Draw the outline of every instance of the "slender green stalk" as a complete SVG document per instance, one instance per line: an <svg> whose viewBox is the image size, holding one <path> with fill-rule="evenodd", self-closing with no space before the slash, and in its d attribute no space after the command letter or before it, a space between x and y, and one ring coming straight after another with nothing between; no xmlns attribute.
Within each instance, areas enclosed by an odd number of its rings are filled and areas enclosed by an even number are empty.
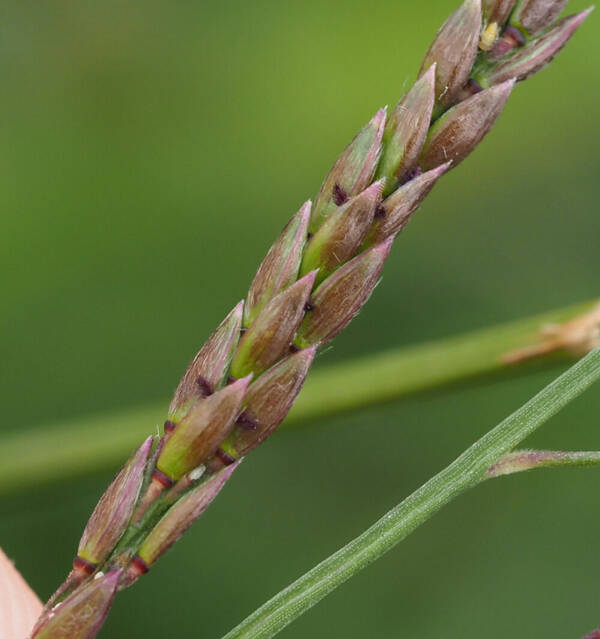
<svg viewBox="0 0 600 639"><path fill-rule="evenodd" d="M595 302L590 302L557 309L504 324L410 347L401 348L320 368L309 377L301 394L284 425L296 426L321 418L392 400L503 370L516 373L522 370L520 366L506 366L500 361L503 354L539 341L539 329L544 325L570 320L589 310ZM47 481L64 479L82 475L94 470L113 467L147 435L152 424L159 426L165 403L157 403L130 410L71 421L55 426L45 426L5 437L0 450L0 495L6 495ZM555 358L545 358L542 362L547 364L555 363Z"/></svg>
<svg viewBox="0 0 600 639"><path fill-rule="evenodd" d="M594 350L460 455L455 461L427 482L363 533L279 593L226 635L224 639L261 639L272 637L348 579L395 546L442 507L467 489L476 485L485 479L489 468L566 405L600 378L600 348Z"/></svg>

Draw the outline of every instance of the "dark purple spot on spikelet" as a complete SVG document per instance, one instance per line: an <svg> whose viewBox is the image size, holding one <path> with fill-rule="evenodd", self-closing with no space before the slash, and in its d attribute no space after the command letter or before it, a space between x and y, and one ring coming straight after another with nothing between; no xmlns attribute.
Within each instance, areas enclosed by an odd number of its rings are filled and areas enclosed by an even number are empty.
<svg viewBox="0 0 600 639"><path fill-rule="evenodd" d="M211 383L204 377L201 375L196 378L196 383L199 389L203 396L208 396L213 393L213 389Z"/></svg>
<svg viewBox="0 0 600 639"><path fill-rule="evenodd" d="M247 328L242 326L240 329L240 335L242 336L247 332Z"/></svg>
<svg viewBox="0 0 600 639"><path fill-rule="evenodd" d="M421 167L414 167L414 168L408 171L405 176L404 183L409 182L423 174L423 171Z"/></svg>
<svg viewBox="0 0 600 639"><path fill-rule="evenodd" d="M467 92L471 95L475 95L483 90L482 86L476 80L472 78L469 78L467 82L466 87Z"/></svg>
<svg viewBox="0 0 600 639"><path fill-rule="evenodd" d="M314 306L312 303L308 302L307 302L304 307L304 311L309 312L314 310Z"/></svg>
<svg viewBox="0 0 600 639"><path fill-rule="evenodd" d="M244 410L239 416L236 421L237 425L246 430L250 430L255 431L259 426L259 422L248 410Z"/></svg>
<svg viewBox="0 0 600 639"><path fill-rule="evenodd" d="M374 217L377 219L381 219L385 217L387 213L385 206L381 203L379 203L376 208L375 210Z"/></svg>
<svg viewBox="0 0 600 639"><path fill-rule="evenodd" d="M310 241L314 235L314 233L310 232L308 232L307 235L307 241Z"/></svg>
<svg viewBox="0 0 600 639"><path fill-rule="evenodd" d="M300 351L301 349L296 345L292 343L289 348L290 353L296 353Z"/></svg>
<svg viewBox="0 0 600 639"><path fill-rule="evenodd" d="M216 454L219 459L223 462L223 464L227 466L233 464L236 460L232 456L225 452L222 448L218 448Z"/></svg>
<svg viewBox="0 0 600 639"><path fill-rule="evenodd" d="M233 377L234 376L229 375L227 379L227 385L230 385L238 381L237 378Z"/></svg>
<svg viewBox="0 0 600 639"><path fill-rule="evenodd" d="M512 38L517 46L521 46L525 45L527 41L525 37L521 31L517 28L509 24L506 28L503 34L504 37Z"/></svg>
<svg viewBox="0 0 600 639"><path fill-rule="evenodd" d="M507 26L502 35L488 53L489 58L493 60L499 60L505 56L515 48L523 46L526 42L526 38L519 29L511 25Z"/></svg>
<svg viewBox="0 0 600 639"><path fill-rule="evenodd" d="M348 196L344 188L338 183L336 183L333 188L332 198L335 204L339 206L343 205L348 199Z"/></svg>
<svg viewBox="0 0 600 639"><path fill-rule="evenodd" d="M170 420L166 420L164 423L164 432L166 433L170 433L174 431L176 427L176 425L174 422Z"/></svg>

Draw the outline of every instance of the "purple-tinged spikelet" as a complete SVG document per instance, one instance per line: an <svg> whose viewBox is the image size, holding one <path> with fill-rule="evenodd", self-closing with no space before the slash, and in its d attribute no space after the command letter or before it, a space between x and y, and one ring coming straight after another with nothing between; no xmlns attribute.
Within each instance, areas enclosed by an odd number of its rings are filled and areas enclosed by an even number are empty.
<svg viewBox="0 0 600 639"><path fill-rule="evenodd" d="M287 357L264 373L259 379L250 386L244 401L244 412L251 416L255 427L250 429L237 425L227 439L223 442L222 447L231 457L238 459L246 455L263 441L276 429L286 416L300 391L315 355L316 345L297 352Z"/></svg>
<svg viewBox="0 0 600 639"><path fill-rule="evenodd" d="M311 202L307 201L285 227L261 264L250 287L244 311L244 324L247 328L254 320L262 309L273 297L293 284L297 279L299 269L306 240L311 211Z"/></svg>
<svg viewBox="0 0 600 639"><path fill-rule="evenodd" d="M229 434L239 413L242 402L250 381L250 375L225 387L207 398L198 400L183 419L166 442L157 460L157 470L173 481L179 480L182 476L196 468L213 456L219 445Z"/></svg>
<svg viewBox="0 0 600 639"><path fill-rule="evenodd" d="M79 544L78 553L78 558L90 566L99 564L104 561L113 549L125 530L130 519L137 500L144 475L147 460L153 444L153 437L148 437L142 445L132 456L110 485L98 503L87 523Z"/></svg>
<svg viewBox="0 0 600 639"><path fill-rule="evenodd" d="M309 230L314 233L323 222L341 204L345 202L341 195L350 198L364 190L372 181L381 154L381 142L386 120L386 109L380 109L371 120L354 139L338 159L324 181L314 204Z"/></svg>
<svg viewBox="0 0 600 639"><path fill-rule="evenodd" d="M419 157L430 126L435 98L435 85L436 67L434 63L420 78L400 101L391 114L384 132L382 156L376 174L377 178L385 178L384 196L390 194L401 184L407 181L409 171L413 169Z"/></svg>
<svg viewBox="0 0 600 639"><path fill-rule="evenodd" d="M120 570L113 570L105 574L99 573L97 577L82 586L54 608L46 611L38 623L30 639L93 639L101 628L117 589L122 574Z"/></svg>
<svg viewBox="0 0 600 639"><path fill-rule="evenodd" d="M296 345L302 348L329 341L339 333L352 319L368 299L378 281L384 263L388 256L394 238L390 238L362 253L340 268L317 288L311 299L311 308L302 323L295 341Z"/></svg>
<svg viewBox="0 0 600 639"><path fill-rule="evenodd" d="M539 37L531 41L494 65L487 73L477 78L483 86L492 86L504 82L510 78L515 78L519 81L523 81L541 70L551 62L554 57L558 54L589 15L593 9L591 8L576 14L565 18L550 30Z"/></svg>
<svg viewBox="0 0 600 639"><path fill-rule="evenodd" d="M192 524L206 509L215 498L239 464L234 463L214 475L184 496L168 511L153 529L140 547L138 555L148 569L177 541ZM135 567L132 572L139 574L139 570Z"/></svg>
<svg viewBox="0 0 600 639"><path fill-rule="evenodd" d="M521 29L530 35L536 35L551 25L564 9L568 0L519 0L510 18L510 23L514 26Z"/></svg>
<svg viewBox="0 0 600 639"><path fill-rule="evenodd" d="M441 28L426 55L421 67L420 74L424 74L432 65L436 63L436 100L440 107L445 108L454 104L468 78L474 63L478 48L482 23L481 0L464 0L463 4L451 15Z"/></svg>
<svg viewBox="0 0 600 639"><path fill-rule="evenodd" d="M315 281L316 271L307 274L286 290L276 296L267 304L241 339L231 367L231 375L235 378L240 378L251 373L258 375L275 363L287 350L292 342L304 314L304 307L308 300Z"/></svg>
<svg viewBox="0 0 600 639"><path fill-rule="evenodd" d="M379 180L332 213L317 231L310 241L305 250L300 272L302 274L318 269L315 284L319 284L339 267L354 257L362 245L372 223L377 205L380 201L384 180Z"/></svg>
<svg viewBox="0 0 600 639"><path fill-rule="evenodd" d="M243 302L239 302L219 326L198 353L186 371L177 388L170 406L168 420L171 424L166 424L166 431L171 430L182 418L197 400L210 394L221 386L224 381L234 352L239 340L240 330L242 324Z"/></svg>
<svg viewBox="0 0 600 639"><path fill-rule="evenodd" d="M425 145L420 163L425 170L431 170L451 160L454 167L467 157L481 141L489 131L500 114L513 88L515 81L509 80L499 85L481 92L465 100L445 113L432 127Z"/></svg>
<svg viewBox="0 0 600 639"><path fill-rule="evenodd" d="M444 164L418 176L398 189L381 204L366 241L365 247L371 246L399 233L405 227L412 215L440 178L450 167L452 163L448 162Z"/></svg>

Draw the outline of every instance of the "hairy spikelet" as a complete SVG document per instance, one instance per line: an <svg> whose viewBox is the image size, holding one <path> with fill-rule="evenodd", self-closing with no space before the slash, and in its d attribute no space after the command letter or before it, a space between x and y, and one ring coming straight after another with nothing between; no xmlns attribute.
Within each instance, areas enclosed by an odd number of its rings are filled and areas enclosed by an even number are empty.
<svg viewBox="0 0 600 639"><path fill-rule="evenodd" d="M67 636L92 638L98 630L115 593L144 574L210 504L244 456L269 436L285 418L302 386L318 349L341 331L359 311L374 290L394 241L440 177L467 157L491 129L503 109L517 80L525 79L548 64L589 14L589 10L555 23L565 0L466 0L443 25L428 50L415 83L388 116L386 108L378 111L339 157L322 184L314 203L306 202L285 227L256 273L246 300L236 305L195 357L179 384L167 415L163 435L151 453L151 439L142 446L102 498L86 528L73 572L50 601L63 604L47 609L37 625L36 636L51 639ZM83 609L87 616L76 619Z"/></svg>

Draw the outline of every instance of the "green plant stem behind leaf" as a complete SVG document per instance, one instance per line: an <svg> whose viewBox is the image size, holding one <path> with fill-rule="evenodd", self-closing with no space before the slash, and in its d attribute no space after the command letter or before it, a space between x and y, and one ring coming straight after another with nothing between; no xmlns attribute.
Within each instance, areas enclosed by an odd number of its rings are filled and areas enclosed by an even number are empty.
<svg viewBox="0 0 600 639"><path fill-rule="evenodd" d="M442 507L468 488L476 485L486 478L487 469L587 388L600 377L600 348L597 348L573 366L524 405L477 441L453 462L389 512L358 537L319 564L266 603L225 636L224 639L265 639L273 636L348 579L395 546Z"/></svg>
<svg viewBox="0 0 600 639"><path fill-rule="evenodd" d="M520 367L506 367L499 359L505 353L537 341L540 327L546 324L567 321L590 309L594 302L588 302L453 337L389 351L317 369L308 379L285 424L294 425L387 401L501 370L518 371ZM141 438L154 432L162 422L164 403L157 403L116 413L84 418L57 425L40 427L5 437L0 447L0 496L44 482L84 475L90 471L114 467L139 444Z"/></svg>

